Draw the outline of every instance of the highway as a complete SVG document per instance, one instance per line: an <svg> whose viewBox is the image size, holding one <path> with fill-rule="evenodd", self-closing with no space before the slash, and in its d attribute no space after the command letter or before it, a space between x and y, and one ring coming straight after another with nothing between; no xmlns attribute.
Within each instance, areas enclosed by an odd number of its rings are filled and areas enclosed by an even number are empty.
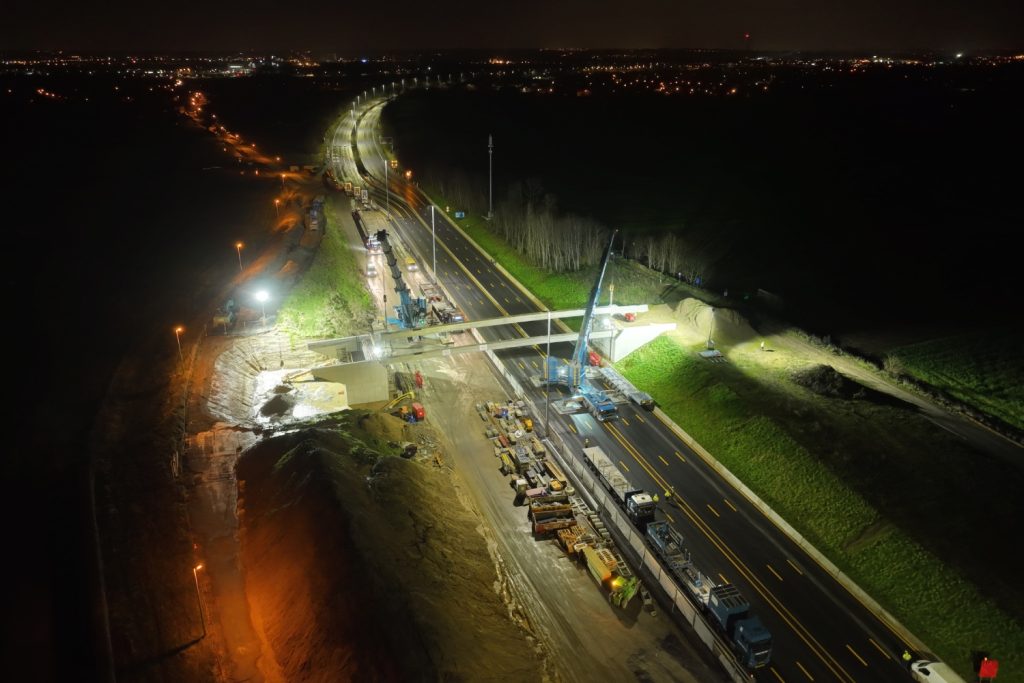
<svg viewBox="0 0 1024 683"><path fill-rule="evenodd" d="M661 504L664 519L681 532L698 568L714 580L736 584L775 638L771 665L756 672L756 680L789 683L811 681L907 681L911 679L899 656L904 648L915 648L855 597L703 459L691 450L659 416L627 404L619 406L620 419L600 424L587 414L563 415L551 409L549 428L577 447L573 457L580 457L584 438L603 448L631 482L654 493L673 492L672 500ZM425 269L433 265L430 204L416 187L389 169L387 198L384 189L384 154L379 141L379 119L385 100L368 101L342 118L332 134L332 148L349 152L355 143L359 160L344 152L334 161L339 178L362 174L377 205L390 207L394 234L415 253ZM452 226L442 210L437 210L433 226L436 236L436 276L471 320L542 310ZM532 379L543 374L544 348L526 347L496 353L537 406L545 403L545 390L535 388ZM546 335L546 322L485 328L480 332L487 340ZM573 350L570 344L552 345L552 354L567 359Z"/></svg>

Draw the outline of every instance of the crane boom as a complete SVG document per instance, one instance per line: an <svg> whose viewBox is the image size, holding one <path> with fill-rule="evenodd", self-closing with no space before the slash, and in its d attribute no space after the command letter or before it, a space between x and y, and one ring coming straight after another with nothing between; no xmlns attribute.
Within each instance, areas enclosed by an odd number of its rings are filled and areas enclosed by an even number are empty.
<svg viewBox="0 0 1024 683"><path fill-rule="evenodd" d="M587 349L593 322L594 313L599 297L604 275L612 250L613 243L618 231L613 229L601 261L597 278L591 291L583 321L572 357L573 362L577 376L582 376L582 369L586 366ZM571 384L577 385L581 382L578 379Z"/></svg>
<svg viewBox="0 0 1024 683"><path fill-rule="evenodd" d="M392 275L395 285L395 291L399 296L400 303L396 308L402 327L408 329L421 327L425 324L426 306L425 300L413 297L407 285L403 280L401 271L385 230L379 230L375 236L379 241Z"/></svg>

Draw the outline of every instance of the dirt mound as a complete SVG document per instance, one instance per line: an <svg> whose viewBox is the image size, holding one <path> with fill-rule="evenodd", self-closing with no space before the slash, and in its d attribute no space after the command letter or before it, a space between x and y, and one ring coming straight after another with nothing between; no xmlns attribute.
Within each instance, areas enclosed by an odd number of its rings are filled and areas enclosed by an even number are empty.
<svg viewBox="0 0 1024 683"><path fill-rule="evenodd" d="M819 395L846 399L866 397L866 388L856 382L849 379L828 365L820 364L798 370L792 374L794 382L809 389Z"/></svg>
<svg viewBox="0 0 1024 683"><path fill-rule="evenodd" d="M675 303L673 318L684 332L689 329L699 337L706 339L709 333L720 344L735 344L755 338L758 334L743 315L733 309L713 306L694 298L684 298Z"/></svg>
<svg viewBox="0 0 1024 683"><path fill-rule="evenodd" d="M354 412L335 430L311 428L265 440L244 454L238 465L242 555L254 622L286 681L375 681L542 680L541 668L527 633L509 620L507 608L494 591L497 574L478 529L479 520L459 503L456 481L448 471L381 454L369 446L387 435L362 432L359 414ZM380 421L363 418L362 425Z"/></svg>

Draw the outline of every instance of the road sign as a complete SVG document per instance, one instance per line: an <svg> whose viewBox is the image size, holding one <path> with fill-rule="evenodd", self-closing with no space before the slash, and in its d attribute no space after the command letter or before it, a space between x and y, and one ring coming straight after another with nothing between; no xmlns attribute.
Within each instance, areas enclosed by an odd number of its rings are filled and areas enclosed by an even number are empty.
<svg viewBox="0 0 1024 683"><path fill-rule="evenodd" d="M465 218L465 212L463 211L456 211L454 215L456 216L454 217L458 219L462 218Z"/></svg>

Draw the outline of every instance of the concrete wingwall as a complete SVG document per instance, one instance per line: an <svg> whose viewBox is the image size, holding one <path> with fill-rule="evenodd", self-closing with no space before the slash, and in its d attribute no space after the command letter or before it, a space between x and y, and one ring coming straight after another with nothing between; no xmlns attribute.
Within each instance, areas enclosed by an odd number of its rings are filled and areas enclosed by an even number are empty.
<svg viewBox="0 0 1024 683"><path fill-rule="evenodd" d="M345 384L349 405L354 405L390 400L387 369L385 365L377 361L365 361L315 368L311 369L311 374L318 380Z"/></svg>
<svg viewBox="0 0 1024 683"><path fill-rule="evenodd" d="M663 333L677 328L675 323L659 323L624 327L619 327L617 334L609 338L598 339L591 337L591 345L599 350L603 355L614 363L619 361L637 349L651 341Z"/></svg>

